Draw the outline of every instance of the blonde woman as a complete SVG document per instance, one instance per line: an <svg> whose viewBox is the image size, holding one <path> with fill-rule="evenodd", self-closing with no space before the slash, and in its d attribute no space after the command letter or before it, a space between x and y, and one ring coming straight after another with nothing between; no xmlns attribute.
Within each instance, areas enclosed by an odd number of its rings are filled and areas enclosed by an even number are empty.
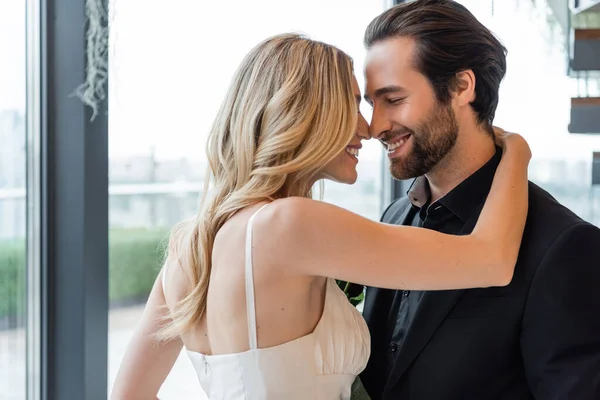
<svg viewBox="0 0 600 400"><path fill-rule="evenodd" d="M205 195L199 214L172 230L166 262L152 290L140 324L128 348L113 388L112 399L154 399L183 346L193 363L201 385L210 399L349 399L352 383L368 361L370 345L369 333L361 314L350 304L335 282L335 278L376 287L437 290L508 285L511 280L527 213L527 168L531 152L519 135L504 135L498 140L505 150L488 199L472 235L452 236L425 229L379 224L337 207L311 199L311 189L318 180L328 179L351 184L356 180L357 155L361 139L367 138L367 124L357 109L361 98L350 58L335 47L290 33L270 38L253 49L240 65L212 128L207 147L211 181L210 195Z"/></svg>

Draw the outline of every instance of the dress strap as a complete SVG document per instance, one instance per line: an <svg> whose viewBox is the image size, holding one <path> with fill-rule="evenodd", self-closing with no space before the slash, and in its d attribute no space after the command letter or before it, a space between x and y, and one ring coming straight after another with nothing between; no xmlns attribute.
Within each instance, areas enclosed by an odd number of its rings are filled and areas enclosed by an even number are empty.
<svg viewBox="0 0 600 400"><path fill-rule="evenodd" d="M257 348L257 334L256 313L255 302L252 257L252 227L256 215L266 207L270 203L267 203L257 210L249 219L247 223L245 253L245 278L246 300L247 316L249 340L249 348L252 350Z"/></svg>
<svg viewBox="0 0 600 400"><path fill-rule="evenodd" d="M165 262L162 269L161 273L161 277L162 285L163 295L166 296L166 277L167 267L167 263Z"/></svg>

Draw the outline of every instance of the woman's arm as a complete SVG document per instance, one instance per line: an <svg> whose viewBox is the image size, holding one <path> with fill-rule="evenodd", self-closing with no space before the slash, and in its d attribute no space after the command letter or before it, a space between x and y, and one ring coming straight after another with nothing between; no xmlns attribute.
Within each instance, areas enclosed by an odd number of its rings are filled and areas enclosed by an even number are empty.
<svg viewBox="0 0 600 400"><path fill-rule="evenodd" d="M161 386L168 375L181 351L183 344L179 339L164 343L157 342L154 335L160 328L162 318L167 314L161 280L164 269L157 278L151 292L142 317L131 340L119 369L111 394L111 400L147 399L154 400Z"/></svg>
<svg viewBox="0 0 600 400"><path fill-rule="evenodd" d="M511 281L519 250L528 208L528 191L527 168L531 155L526 142L519 135L511 134L504 139L504 154L495 175L490 193L472 234L464 236L448 235L428 229L377 223L332 205L307 199L291 198L276 201L259 216L255 223L256 236L255 244L269 255L269 260L289 271L318 276L325 276L366 285L392 289L437 290L507 285Z"/></svg>

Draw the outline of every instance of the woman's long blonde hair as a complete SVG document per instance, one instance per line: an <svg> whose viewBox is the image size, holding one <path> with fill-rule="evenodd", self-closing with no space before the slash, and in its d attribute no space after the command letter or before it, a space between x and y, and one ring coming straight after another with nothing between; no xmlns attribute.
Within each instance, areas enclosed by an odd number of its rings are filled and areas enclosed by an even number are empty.
<svg viewBox="0 0 600 400"><path fill-rule="evenodd" d="M207 155L209 168L199 213L191 220L182 222L173 229L169 242L167 262L172 265L176 262L182 267L191 284L191 291L170 311L170 320L158 335L163 339L176 337L199 323L205 314L210 276L213 244L218 231L229 218L241 209L261 201L294 196L311 197L311 187L322 168L344 150L355 133L358 109L352 87L353 67L351 58L336 47L295 34L284 34L269 38L250 51L237 70L210 132L207 145Z"/></svg>

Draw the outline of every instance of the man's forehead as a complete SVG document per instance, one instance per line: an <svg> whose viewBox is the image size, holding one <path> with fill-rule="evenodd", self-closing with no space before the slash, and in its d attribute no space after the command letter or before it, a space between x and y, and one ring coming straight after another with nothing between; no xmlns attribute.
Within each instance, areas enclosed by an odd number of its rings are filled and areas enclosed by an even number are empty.
<svg viewBox="0 0 600 400"><path fill-rule="evenodd" d="M415 68L412 59L412 51L413 45L405 38L397 38L378 43L370 48L364 65L365 85L365 94L372 96L378 95L375 93L387 88L386 92L390 92L389 88L403 88L413 78L413 74L418 72Z"/></svg>
<svg viewBox="0 0 600 400"><path fill-rule="evenodd" d="M365 94L371 96L375 95L375 91L383 87L394 86L406 87L414 77L413 75L420 72L415 67L415 63L413 63L412 50L413 46L403 37L378 43L371 48L365 60L364 68L365 84Z"/></svg>
<svg viewBox="0 0 600 400"><path fill-rule="evenodd" d="M388 61L393 60L398 63L404 63L408 64L412 61L416 44L415 40L409 37L396 37L374 43L367 51L365 62L365 68L369 67L369 65L386 60Z"/></svg>

